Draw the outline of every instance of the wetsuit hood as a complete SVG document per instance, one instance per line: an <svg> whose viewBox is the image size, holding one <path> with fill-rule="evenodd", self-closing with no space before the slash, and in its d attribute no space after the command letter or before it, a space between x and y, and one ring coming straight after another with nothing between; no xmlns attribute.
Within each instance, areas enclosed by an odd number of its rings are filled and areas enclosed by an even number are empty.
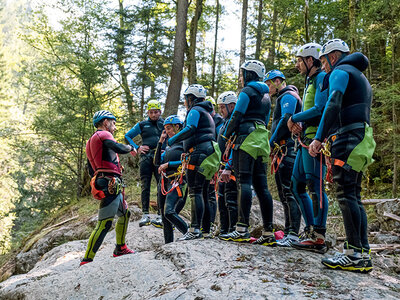
<svg viewBox="0 0 400 300"><path fill-rule="evenodd" d="M278 97L283 94L289 91L293 92L297 94L299 94L297 87L293 85L289 85L287 86L278 92L277 95Z"/></svg>
<svg viewBox="0 0 400 300"><path fill-rule="evenodd" d="M213 111L213 106L211 102L209 101L204 101L196 103L192 106L199 106L201 107L211 114Z"/></svg>
<svg viewBox="0 0 400 300"><path fill-rule="evenodd" d="M356 52L345 57L341 60L335 65L335 68L340 65L344 65L344 64L353 66L362 72L366 70L368 66L369 62L367 57L361 53L360 52Z"/></svg>
<svg viewBox="0 0 400 300"><path fill-rule="evenodd" d="M262 94L270 93L269 92L269 90L268 85L262 82L258 81L252 81L248 83L247 82L246 86L249 86L255 89Z"/></svg>

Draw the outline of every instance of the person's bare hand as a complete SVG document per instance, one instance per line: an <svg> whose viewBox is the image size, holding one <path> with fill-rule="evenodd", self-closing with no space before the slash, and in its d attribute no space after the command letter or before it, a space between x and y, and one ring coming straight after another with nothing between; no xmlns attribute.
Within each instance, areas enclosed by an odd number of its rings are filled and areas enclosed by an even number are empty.
<svg viewBox="0 0 400 300"><path fill-rule="evenodd" d="M143 145L138 148L138 153L140 154L144 154L148 152L149 150L149 146L145 145Z"/></svg>
<svg viewBox="0 0 400 300"><path fill-rule="evenodd" d="M163 163L165 164L160 165L158 169L158 173L160 173L167 169L168 167L168 163Z"/></svg>
<svg viewBox="0 0 400 300"><path fill-rule="evenodd" d="M223 170L222 174L221 175L221 181L227 183L230 181L231 171L232 170L225 170L227 169Z"/></svg>
<svg viewBox="0 0 400 300"><path fill-rule="evenodd" d="M313 140L309 147L309 153L312 157L316 157L318 153L319 153L322 146L322 144L321 142L317 140Z"/></svg>
<svg viewBox="0 0 400 300"><path fill-rule="evenodd" d="M164 129L160 137L159 142L159 143L163 143L167 137L167 134L165 130Z"/></svg>

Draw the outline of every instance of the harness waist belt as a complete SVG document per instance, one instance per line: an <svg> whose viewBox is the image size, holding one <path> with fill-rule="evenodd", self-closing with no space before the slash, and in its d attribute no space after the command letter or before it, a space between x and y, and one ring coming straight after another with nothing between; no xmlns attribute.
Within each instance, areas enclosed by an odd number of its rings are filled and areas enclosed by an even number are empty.
<svg viewBox="0 0 400 300"><path fill-rule="evenodd" d="M353 130L360 129L364 129L365 127L365 123L363 122L356 122L358 123L353 123L342 127L338 129L337 134L342 134Z"/></svg>

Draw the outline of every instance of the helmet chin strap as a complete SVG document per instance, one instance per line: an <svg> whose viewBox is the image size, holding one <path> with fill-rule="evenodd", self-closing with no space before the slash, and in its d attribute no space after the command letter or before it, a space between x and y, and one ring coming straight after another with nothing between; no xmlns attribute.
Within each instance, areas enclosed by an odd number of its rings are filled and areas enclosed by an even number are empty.
<svg viewBox="0 0 400 300"><path fill-rule="evenodd" d="M326 54L324 55L327 60L328 63L330 67L330 71L332 71L333 67L330 60L328 56L328 54Z"/></svg>
<svg viewBox="0 0 400 300"><path fill-rule="evenodd" d="M278 85L277 86L273 80L271 80L272 83L276 89L276 91L272 96L276 95L279 91L279 89L283 83L283 81L280 81L282 82Z"/></svg>
<svg viewBox="0 0 400 300"><path fill-rule="evenodd" d="M228 104L224 104L227 111L228 113L228 117L231 113L229 109Z"/></svg>

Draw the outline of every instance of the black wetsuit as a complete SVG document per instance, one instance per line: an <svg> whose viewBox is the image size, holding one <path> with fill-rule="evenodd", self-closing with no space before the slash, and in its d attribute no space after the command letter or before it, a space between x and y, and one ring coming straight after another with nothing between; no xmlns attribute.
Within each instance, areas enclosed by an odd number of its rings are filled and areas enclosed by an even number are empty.
<svg viewBox="0 0 400 300"><path fill-rule="evenodd" d="M235 132L237 136L233 153L233 164L238 186L239 217L237 225L243 227L250 227L249 221L252 202L252 190L252 184L259 200L263 223L264 230L272 233L273 201L268 189L267 178L267 167L266 163L268 154L263 155L257 154L256 158L251 153L255 148L259 154L268 144L268 133L266 129L270 113L271 103L268 94L269 89L265 83L252 81L247 83L239 95L239 98L223 136L228 138ZM257 139L260 143L245 147L246 138L254 133L258 134ZM258 135L259 129L256 128L264 128L263 132ZM263 141L267 145L262 145Z"/></svg>
<svg viewBox="0 0 400 300"><path fill-rule="evenodd" d="M235 174L232 168L232 162L231 160L226 163L225 168L231 170L231 175L232 177L230 181L226 183L224 182L219 182L218 187L218 206L220 217L220 233L223 234L235 231L235 227L238 220L237 186ZM226 147L226 140L221 136L225 129L231 115L229 115L222 126L221 125L220 133L218 137L218 144L220 148L222 155L224 154Z"/></svg>
<svg viewBox="0 0 400 300"><path fill-rule="evenodd" d="M153 175L158 183L160 177L156 168L153 163L155 149L162 132L164 129L163 124L164 120L160 118L156 121L152 121L149 117L147 119L136 124L130 131L126 133L125 138L128 143L138 149L138 145L134 143L132 139L138 135L140 135L142 139L142 145L145 145L149 147L149 151L146 153L140 154L139 166L141 183L141 194L142 210L144 214L148 214L149 212L150 191L152 175Z"/></svg>
<svg viewBox="0 0 400 300"><path fill-rule="evenodd" d="M215 221L217 210L217 205L215 187L215 179L213 178L210 182L209 188L208 199L209 207L209 211L205 211L204 216L205 220L209 219L210 220L210 224L213 224ZM216 129L215 140L216 141L218 137L219 130L224 122L222 116L217 113L215 113L212 117L214 122L215 128Z"/></svg>
<svg viewBox="0 0 400 300"><path fill-rule="evenodd" d="M184 192L186 185L186 181L183 177L183 182L166 195L163 195L161 188L164 183L164 191L171 191L173 180L177 180L177 175L172 178L167 176L175 174L181 164L181 156L183 152L183 142L178 142L171 146L166 147L165 151L162 155L162 143L158 143L154 158L154 164L157 168L164 163L169 163L168 167L165 171L166 177L158 183L158 192L157 197L158 201L158 205L160 209L163 223L163 227L165 243L174 242L173 225L184 235L188 229L186 222L178 215L184 206L185 202Z"/></svg>
<svg viewBox="0 0 400 300"><path fill-rule="evenodd" d="M358 252L362 252L363 248L368 254L369 246L367 232L367 217L361 199L361 187L362 171L357 171L355 165L349 165L349 158L353 151L365 138L366 128L370 123L370 112L372 100L372 89L367 79L362 72L368 67L368 60L362 53L354 53L340 60L326 78L329 78L329 97L315 139L322 142L327 138L334 128L339 128L335 131L335 137L332 143L331 152L333 179L336 184L336 194L342 212L348 244ZM339 167L340 162L345 163Z"/></svg>
<svg viewBox="0 0 400 300"><path fill-rule="evenodd" d="M193 103L193 105L188 112L183 129L176 135L169 139L168 144L171 145L182 140L185 153L190 153L189 164L186 174L189 191L189 196L191 200L191 228L198 230L203 226L203 232L210 232L210 219L203 219L204 212L208 209L208 192L209 182L204 175L200 173L198 168L207 157L214 153L214 148L212 142L214 140L215 130L214 122L210 114L213 110L212 104L208 101Z"/></svg>
<svg viewBox="0 0 400 300"><path fill-rule="evenodd" d="M277 185L278 193L284 209L285 223L284 233L287 234L290 232L298 234L301 220L301 212L291 189L291 178L296 155L294 148L294 143L287 125L287 121L292 115L301 111L302 102L298 94L298 90L295 86L289 85L280 91L279 91L273 116L271 132L272 130L272 136L270 142L272 150L275 146L275 143L283 147L282 150L285 154L282 158L282 154L278 152L278 156L282 159L280 163L275 175L275 180Z"/></svg>

